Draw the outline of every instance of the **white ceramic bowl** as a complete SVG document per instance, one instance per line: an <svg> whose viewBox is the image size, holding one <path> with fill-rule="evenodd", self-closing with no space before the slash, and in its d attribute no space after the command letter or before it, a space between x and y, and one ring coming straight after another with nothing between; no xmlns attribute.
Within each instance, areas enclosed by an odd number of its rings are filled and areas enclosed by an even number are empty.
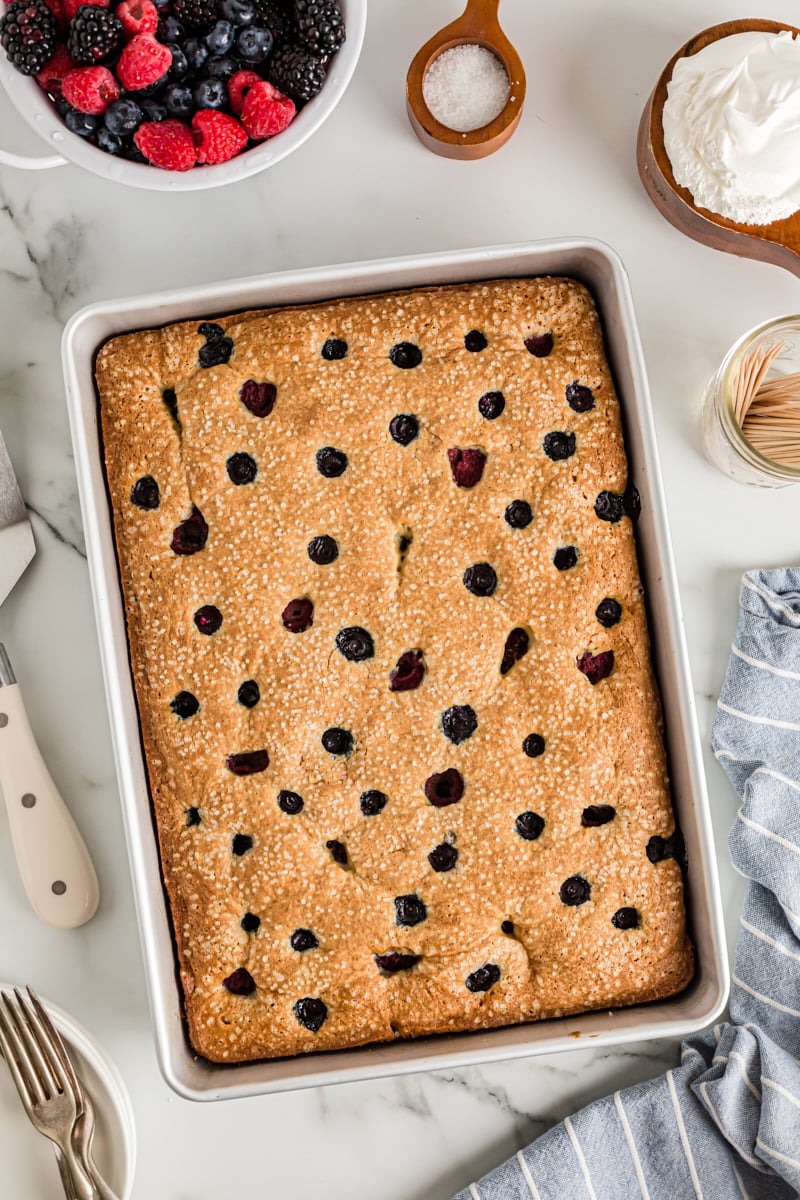
<svg viewBox="0 0 800 1200"><path fill-rule="evenodd" d="M48 146L49 153L41 157L25 157L0 149L0 164L28 169L45 169L72 162L98 175L134 187L164 191L191 191L220 186L246 178L268 168L287 156L313 134L336 107L353 75L362 47L366 23L367 0L339 0L346 24L347 37L344 45L331 60L326 81L319 95L307 104L284 132L225 163L195 168L186 172L174 172L123 160L102 151L68 130L36 81L17 72L0 49L0 81L15 108Z"/></svg>

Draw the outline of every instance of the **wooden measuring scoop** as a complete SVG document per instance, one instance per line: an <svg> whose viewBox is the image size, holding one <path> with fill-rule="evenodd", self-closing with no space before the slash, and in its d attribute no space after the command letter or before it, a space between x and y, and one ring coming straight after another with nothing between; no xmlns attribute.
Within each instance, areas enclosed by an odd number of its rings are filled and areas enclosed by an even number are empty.
<svg viewBox="0 0 800 1200"><path fill-rule="evenodd" d="M475 159L489 155L502 146L516 129L522 111L526 89L525 73L519 55L500 27L498 16L499 0L469 0L462 16L436 33L419 51L411 63L407 76L407 108L410 121L417 135L426 147L443 156L461 159ZM502 62L509 77L510 87L509 99L497 117L487 125L468 132L460 132L440 123L429 110L423 96L423 81L434 59L443 52L463 44L477 44L491 51Z"/></svg>
<svg viewBox="0 0 800 1200"><path fill-rule="evenodd" d="M684 234L713 248L741 256L774 263L800 276L800 212L768 225L758 226L738 223L695 205L690 192L676 183L665 147L663 127L663 111L667 96L667 87L678 59L696 53L720 38L747 32L777 33L785 29L798 34L797 28L776 21L755 19L737 19L711 27L690 40L673 56L661 75L642 115L637 142L637 161L641 180L652 201L666 219Z"/></svg>

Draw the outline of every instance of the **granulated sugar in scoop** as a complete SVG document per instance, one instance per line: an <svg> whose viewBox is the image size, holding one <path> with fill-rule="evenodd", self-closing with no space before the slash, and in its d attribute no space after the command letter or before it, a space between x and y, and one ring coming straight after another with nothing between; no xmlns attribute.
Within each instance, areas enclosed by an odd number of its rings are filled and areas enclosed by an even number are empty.
<svg viewBox="0 0 800 1200"><path fill-rule="evenodd" d="M423 83L423 97L428 108L436 120L451 129L461 132L468 132L486 126L500 114L508 101L510 90L508 74L499 59L486 47L475 44L462 44L445 51L437 56L425 75Z"/></svg>

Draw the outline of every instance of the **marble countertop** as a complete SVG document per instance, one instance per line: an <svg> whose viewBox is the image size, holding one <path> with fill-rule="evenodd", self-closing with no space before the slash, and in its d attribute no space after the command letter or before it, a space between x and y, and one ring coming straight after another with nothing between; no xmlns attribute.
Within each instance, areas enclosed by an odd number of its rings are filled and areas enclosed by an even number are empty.
<svg viewBox="0 0 800 1200"><path fill-rule="evenodd" d="M108 729L60 369L59 340L66 318L88 301L293 267L562 235L593 235L616 247L629 269L648 364L703 741L708 734L736 615L738 577L748 568L797 561L800 490L751 490L727 481L700 454L696 418L703 387L731 342L752 324L800 309L800 281L781 269L715 253L680 236L653 210L639 184L634 161L635 134L642 107L664 63L689 36L732 15L724 0L670 0L654 8L632 0L563 0L551 5L505 0L501 14L528 72L528 101L519 129L506 148L483 162L457 163L431 156L413 137L404 112L404 72L418 46L460 8L451 0L372 0L364 51L354 81L332 119L296 154L267 173L229 188L188 196L135 192L68 167L42 174L0 170L0 421L29 506L38 548L36 561L0 612L0 639L9 645L47 759L83 830L97 863L103 896L99 915L83 929L65 934L39 924L25 903L13 861L4 815L0 815L0 977L31 982L88 1026L116 1060L130 1091L138 1125L139 1157L135 1195L160 1200L215 1200L230 1193L310 1200L444 1200L582 1103L672 1066L677 1045L663 1041L366 1083L214 1105L193 1105L170 1093L156 1066ZM708 775L729 931L735 935L741 884L727 862L726 835L735 810L734 796L708 753ZM33 153L38 143L1 97L0 136L8 149ZM789 0L752 1L747 15L793 21L797 6ZM14 1195L14 1163L3 1163L4 1191Z"/></svg>

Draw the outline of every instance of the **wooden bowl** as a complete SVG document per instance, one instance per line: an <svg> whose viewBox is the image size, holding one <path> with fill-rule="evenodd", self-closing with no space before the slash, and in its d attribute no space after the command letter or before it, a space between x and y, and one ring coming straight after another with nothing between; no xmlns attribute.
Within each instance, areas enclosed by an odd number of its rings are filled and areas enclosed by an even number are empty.
<svg viewBox="0 0 800 1200"><path fill-rule="evenodd" d="M663 111L667 96L667 87L678 59L696 53L718 39L743 32L800 32L794 27L772 20L740 19L719 24L704 31L686 43L672 58L662 73L642 115L637 140L637 160L641 181L651 200L667 220L684 234L713 248L741 256L774 263L800 276L800 212L768 225L758 226L738 223L695 205L690 192L676 183L665 147L663 127Z"/></svg>
<svg viewBox="0 0 800 1200"><path fill-rule="evenodd" d="M470 160L484 157L496 151L509 139L519 123L526 92L526 78L520 57L500 26L498 16L499 0L469 0L462 16L435 34L419 51L409 67L406 84L407 108L410 122L418 137L427 148L440 155L455 159ZM440 123L429 110L423 95L423 81L434 59L443 52L462 44L477 44L491 51L503 63L510 82L509 98L504 108L492 122L475 130L460 132Z"/></svg>

